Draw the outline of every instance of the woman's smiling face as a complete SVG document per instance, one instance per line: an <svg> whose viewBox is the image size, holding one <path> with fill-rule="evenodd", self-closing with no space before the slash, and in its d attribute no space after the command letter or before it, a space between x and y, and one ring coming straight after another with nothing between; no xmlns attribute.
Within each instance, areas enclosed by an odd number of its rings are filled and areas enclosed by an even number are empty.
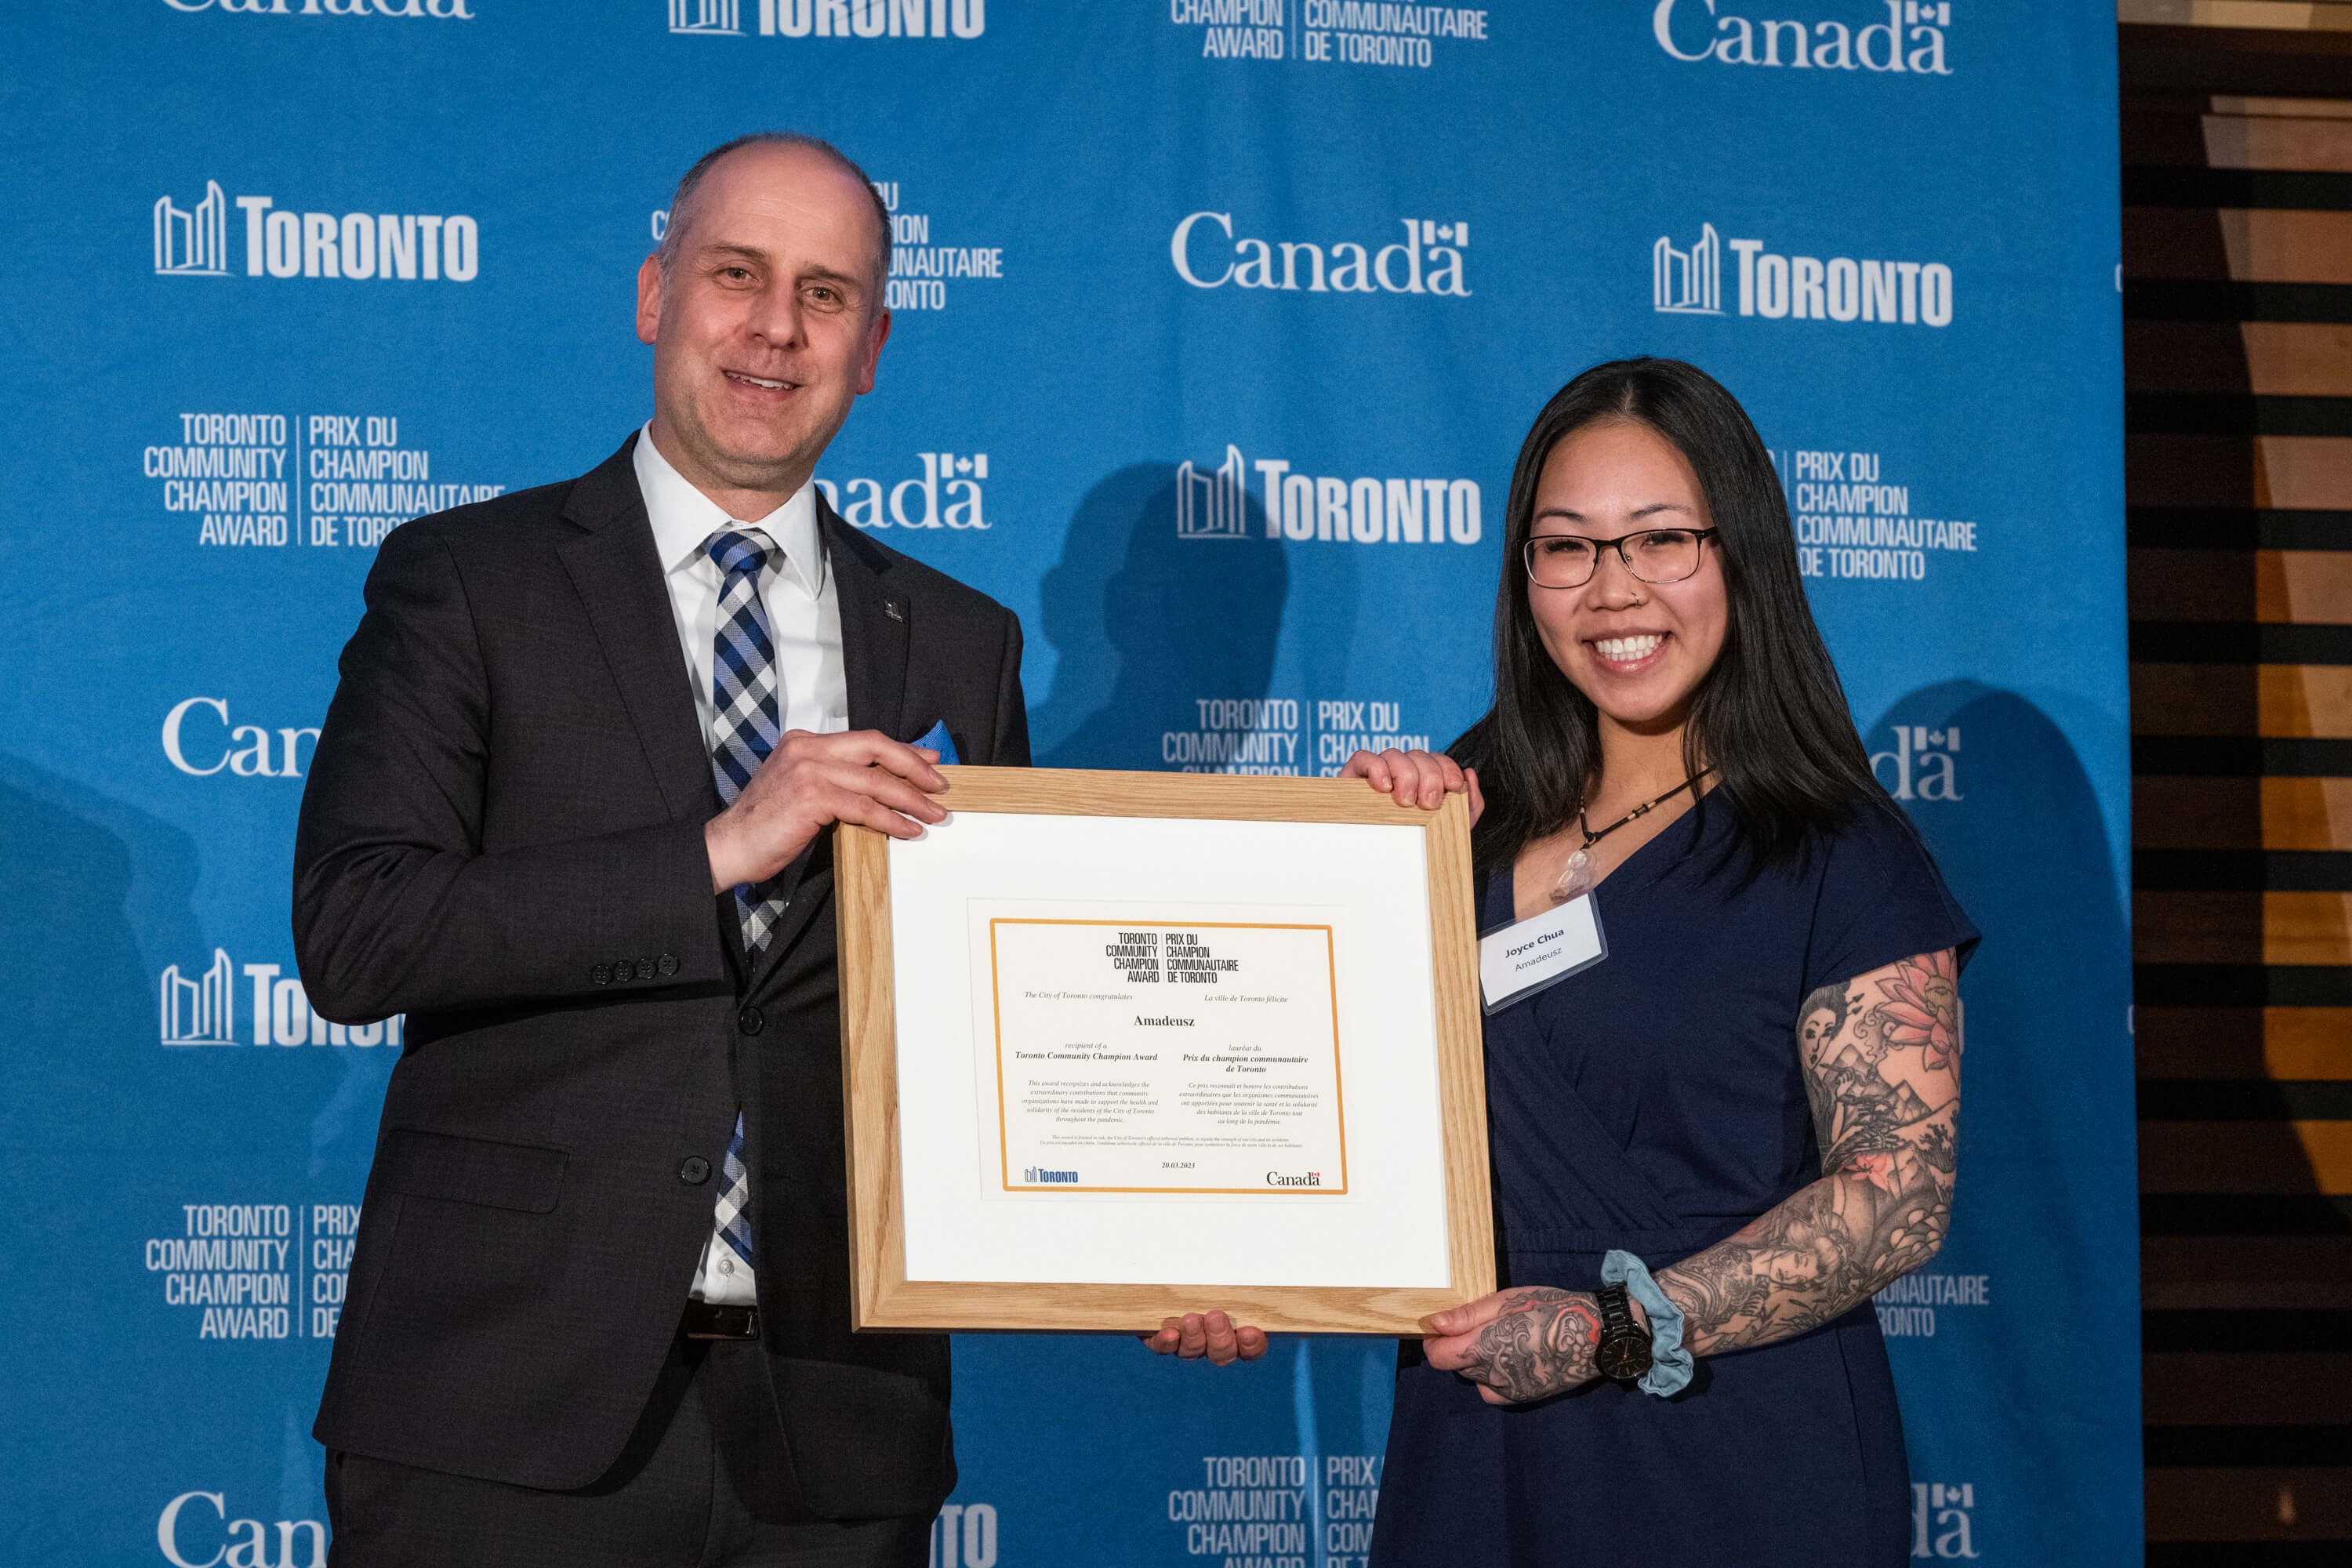
<svg viewBox="0 0 2352 1568"><path fill-rule="evenodd" d="M1693 695L1721 651L1728 626L1728 597L1716 540L1700 543L1697 571L1683 581L1655 584L1633 576L1616 550L1602 548L1590 581L1576 588L1546 588L1529 581L1526 589L1538 633L1556 667L1609 719L1626 729L1648 732L1681 724ZM1680 451L1648 426L1628 419L1607 419L1581 426L1554 445L1538 475L1531 538L1574 534L1601 542L1656 529L1709 529L1713 521L1696 475Z"/></svg>

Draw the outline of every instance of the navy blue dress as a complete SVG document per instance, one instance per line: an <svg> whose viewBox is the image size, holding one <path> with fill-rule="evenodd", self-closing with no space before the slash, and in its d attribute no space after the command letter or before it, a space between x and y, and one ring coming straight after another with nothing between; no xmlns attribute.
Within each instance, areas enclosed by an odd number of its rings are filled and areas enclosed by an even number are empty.
<svg viewBox="0 0 2352 1568"><path fill-rule="evenodd" d="M1822 1173L1794 1040L1801 1002L1814 989L1924 952L1957 948L1964 963L1978 938L1905 819L1872 811L1823 838L1803 860L1756 872L1751 881L1729 809L1705 800L1627 858L1596 890L1609 955L1598 965L1487 1018L1484 1040L1501 1281L1593 1290L1604 1252L1622 1247L1657 1269L1729 1236ZM1908 1475L1892 1377L1870 1302L1824 1326L1769 1346L1701 1359L1694 1385L1669 1401L1602 1380L1532 1406L1492 1407L1460 1376L1428 1367L1412 1341L1402 1350L1370 1562L1373 1568L1458 1568L1458 1564L1742 1564L1744 1568L1891 1568L1908 1561ZM1482 931L1512 919L1511 876L1505 870L1479 890Z"/></svg>

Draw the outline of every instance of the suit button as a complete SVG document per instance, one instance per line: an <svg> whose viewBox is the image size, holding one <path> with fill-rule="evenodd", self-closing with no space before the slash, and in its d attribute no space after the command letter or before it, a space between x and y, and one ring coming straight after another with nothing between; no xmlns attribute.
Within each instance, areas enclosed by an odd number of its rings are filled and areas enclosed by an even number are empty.
<svg viewBox="0 0 2352 1568"><path fill-rule="evenodd" d="M659 957L656 965L657 974L666 978L676 974L679 967L678 962L675 955L666 952Z"/></svg>
<svg viewBox="0 0 2352 1568"><path fill-rule="evenodd" d="M764 1018L761 1009L753 1005L747 1005L740 1010L738 1019L739 1028L744 1035L759 1035L764 1026Z"/></svg>
<svg viewBox="0 0 2352 1568"><path fill-rule="evenodd" d="M612 969L608 964L598 963L592 967L591 977L593 984L601 986L610 984L612 977Z"/></svg>
<svg viewBox="0 0 2352 1568"><path fill-rule="evenodd" d="M638 980L648 981L656 978L656 961L650 957L642 957L635 963L635 973Z"/></svg>
<svg viewBox="0 0 2352 1568"><path fill-rule="evenodd" d="M683 1160L678 1168L678 1176L681 1182L688 1184L698 1185L707 1181L710 1172L709 1162L699 1156L689 1156Z"/></svg>

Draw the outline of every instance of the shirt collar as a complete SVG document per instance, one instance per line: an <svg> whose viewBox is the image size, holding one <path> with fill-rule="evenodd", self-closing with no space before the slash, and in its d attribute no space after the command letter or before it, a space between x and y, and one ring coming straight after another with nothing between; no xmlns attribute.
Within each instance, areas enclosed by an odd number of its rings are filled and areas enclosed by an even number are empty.
<svg viewBox="0 0 2352 1568"><path fill-rule="evenodd" d="M760 519L733 519L678 472L656 447L648 424L639 431L632 460L665 573L708 560L703 546L713 532L732 523L758 528L783 552L782 572L792 576L813 598L822 594L825 572L812 483L805 483L779 508Z"/></svg>

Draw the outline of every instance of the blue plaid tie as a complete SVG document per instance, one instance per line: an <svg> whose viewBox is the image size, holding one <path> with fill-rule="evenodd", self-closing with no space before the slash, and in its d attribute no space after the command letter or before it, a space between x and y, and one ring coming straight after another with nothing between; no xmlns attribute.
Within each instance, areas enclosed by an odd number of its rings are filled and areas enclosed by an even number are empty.
<svg viewBox="0 0 2352 1568"><path fill-rule="evenodd" d="M782 735L782 709L772 634L760 588L775 553L773 543L761 531L727 530L714 531L703 547L721 574L710 689L716 711L712 739L713 773L721 799L731 804ZM740 1110L722 1163L723 1184L716 1204L717 1228L747 1266L753 1263L748 1169L744 1161L744 1121ZM755 959L763 950L785 906L768 887L746 885L734 889L746 955Z"/></svg>

